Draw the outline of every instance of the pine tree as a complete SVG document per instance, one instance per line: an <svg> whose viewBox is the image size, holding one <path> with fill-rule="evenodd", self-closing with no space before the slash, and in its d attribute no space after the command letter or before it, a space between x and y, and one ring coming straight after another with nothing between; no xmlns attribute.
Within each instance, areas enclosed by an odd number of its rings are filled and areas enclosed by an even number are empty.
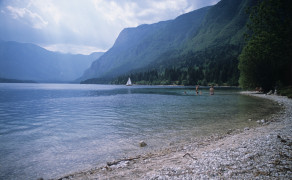
<svg viewBox="0 0 292 180"><path fill-rule="evenodd" d="M291 51L291 25L291 1L287 0L261 0L256 6L251 9L250 20L248 27L250 31L247 44L243 49L241 54L239 57L240 62L239 63L240 77L239 82L241 86L246 89L261 87L265 90L273 89L277 84L290 84L292 77L290 79L292 66Z"/></svg>

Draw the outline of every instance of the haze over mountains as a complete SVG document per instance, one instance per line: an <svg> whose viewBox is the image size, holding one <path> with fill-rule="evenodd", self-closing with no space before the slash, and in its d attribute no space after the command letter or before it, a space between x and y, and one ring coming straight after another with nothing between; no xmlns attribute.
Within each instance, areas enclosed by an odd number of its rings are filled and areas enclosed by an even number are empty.
<svg viewBox="0 0 292 180"><path fill-rule="evenodd" d="M129 71L135 69L148 65L154 61L163 53L169 50L178 48L190 38L191 38L198 29L205 15L209 9L209 6L183 15L178 17L174 20L171 20L148 25L141 25L135 28L126 28L121 32L112 48L105 53L101 58L93 63L90 69L87 70L81 80L92 78L97 78L105 76L113 77Z"/></svg>
<svg viewBox="0 0 292 180"><path fill-rule="evenodd" d="M99 58L103 53L93 53L89 55L82 55L64 54L56 52L52 52L33 44L13 42L0 41L0 78L10 79L25 80L30 80L38 82L71 82L81 76L85 69L87 69L93 61Z"/></svg>
<svg viewBox="0 0 292 180"><path fill-rule="evenodd" d="M227 83L233 85L237 85L239 76L238 65L238 56L242 49L244 42L244 34L247 30L246 25L248 20L248 16L245 11L249 7L257 3L253 0L222 0L215 5L203 8L184 14L172 20L164 21L153 24L143 25L133 28L127 28L121 31L113 46L106 53L94 53L90 55L80 55L64 54L48 51L36 45L11 42L0 41L0 78L27 80L33 80L39 82L71 82L100 83L100 79L106 79L106 83L110 82L123 83L121 79L127 80L126 76L148 71L152 71L157 74L163 74L162 81L166 76L165 72L170 68L175 72L176 79L172 79L169 74L168 80L175 81L179 84L189 85L201 82ZM167 81L172 84L173 82Z"/></svg>
<svg viewBox="0 0 292 180"><path fill-rule="evenodd" d="M128 28L123 30L120 34L112 48L96 61L91 66L84 74L80 80L93 79L86 82L98 82L98 78L113 78L119 75L123 75L127 76L131 72L140 72L160 68L175 67L180 69L200 66L207 61L221 61L221 59L228 58L228 61L221 62L227 64L233 59L233 65L224 70L230 71L234 71L230 78L236 79L238 75L237 64L237 58L241 51L244 40L244 34L246 31L246 24L249 16L245 13L247 8L255 4L254 0L222 0L213 6L200 9L180 16L173 20L166 21L148 25L141 25L135 28ZM197 56L202 57L200 62ZM222 57L228 54L227 57ZM225 80L230 82L230 79Z"/></svg>

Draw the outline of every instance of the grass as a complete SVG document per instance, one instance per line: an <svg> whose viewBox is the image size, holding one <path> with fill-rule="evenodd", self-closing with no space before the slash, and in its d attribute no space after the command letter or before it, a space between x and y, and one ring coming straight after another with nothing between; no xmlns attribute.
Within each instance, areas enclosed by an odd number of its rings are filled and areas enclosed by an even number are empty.
<svg viewBox="0 0 292 180"><path fill-rule="evenodd" d="M283 96L287 96L288 98L292 98L292 86L288 86L280 88L278 92L279 92L279 94Z"/></svg>

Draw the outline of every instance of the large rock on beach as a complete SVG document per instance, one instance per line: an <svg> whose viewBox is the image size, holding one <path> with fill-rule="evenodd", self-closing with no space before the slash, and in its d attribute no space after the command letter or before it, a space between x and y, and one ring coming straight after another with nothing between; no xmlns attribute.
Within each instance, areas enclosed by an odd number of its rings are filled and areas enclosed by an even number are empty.
<svg viewBox="0 0 292 180"><path fill-rule="evenodd" d="M144 147L148 145L143 141L140 141L139 145L140 147Z"/></svg>

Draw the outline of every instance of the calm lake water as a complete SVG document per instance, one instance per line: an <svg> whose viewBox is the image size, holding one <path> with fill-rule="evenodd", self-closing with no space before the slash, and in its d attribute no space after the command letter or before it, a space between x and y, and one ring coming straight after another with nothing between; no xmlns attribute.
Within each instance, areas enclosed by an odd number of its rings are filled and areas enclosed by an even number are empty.
<svg viewBox="0 0 292 180"><path fill-rule="evenodd" d="M196 96L194 88L154 86L134 86L130 87L110 85L49 84L0 84L0 179L24 179L51 178L81 170L87 169L97 165L104 164L108 161L166 147L172 144L177 144L201 136L206 136L215 133L225 132L229 129L242 128L253 125L254 121L249 123L248 118L256 119L270 113L273 104L266 100L240 95L237 90L221 90L215 89L215 95L211 97L206 89L202 89L202 95ZM143 139L149 146L140 149L139 143Z"/></svg>

